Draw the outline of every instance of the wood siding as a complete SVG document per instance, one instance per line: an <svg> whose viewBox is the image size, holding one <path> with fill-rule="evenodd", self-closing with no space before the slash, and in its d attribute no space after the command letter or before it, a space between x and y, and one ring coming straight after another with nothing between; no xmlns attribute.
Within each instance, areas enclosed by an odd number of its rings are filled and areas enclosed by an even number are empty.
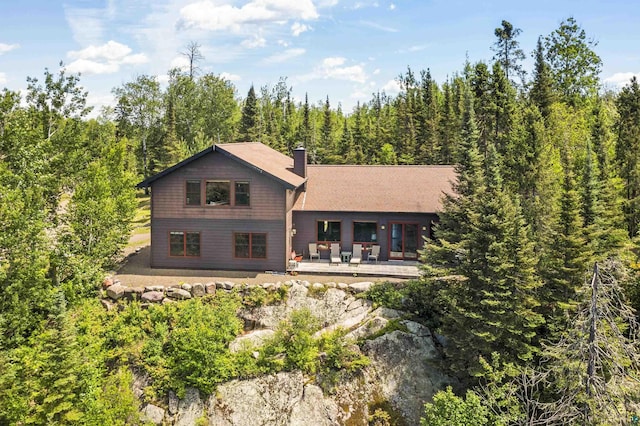
<svg viewBox="0 0 640 426"><path fill-rule="evenodd" d="M293 225L296 230L296 234L293 238L293 249L298 253L304 253L304 258L308 259L308 243L317 241L317 221L341 221L341 249L351 251L353 242L353 222L377 222L378 228L378 243L381 248L379 260L388 260L389 252L390 224L394 222L409 223L417 223L422 237L429 237L431 221L437 221L437 214L401 213L369 213L347 212L325 212L293 211ZM419 238L419 249L423 248L423 240ZM384 230L380 229L381 225L385 226ZM422 231L423 226L427 229Z"/></svg>
<svg viewBox="0 0 640 426"><path fill-rule="evenodd" d="M285 226L284 218L279 220L197 219L165 218L154 218L151 234L152 243L151 258L151 267L160 268L178 268L261 271L269 270L284 271L286 267ZM243 259L234 257L234 233L267 233L267 259ZM169 257L169 233L172 231L200 232L200 257Z"/></svg>
<svg viewBox="0 0 640 426"><path fill-rule="evenodd" d="M151 267L264 271L269 270L284 271L290 250L290 233L286 229L287 219L286 206L293 203L282 184L218 152L212 152L154 182L152 186L151 225ZM233 205L233 181L250 181L250 206L205 206L205 184L206 180L225 180L231 182L231 201ZM242 259L234 257L234 233L267 233L267 259ZM169 235L170 231L192 231L201 233L201 256L194 258L169 256ZM186 180L201 180L202 206L187 206L185 202L186 190Z"/></svg>
<svg viewBox="0 0 640 426"><path fill-rule="evenodd" d="M285 210L285 191L282 184L217 152L213 152L202 157L166 176L152 183L152 219L159 218L226 219L251 220L284 220ZM186 206L185 202L186 190L186 180L201 180L202 192L202 203L204 203L204 189L206 180L221 180L250 182L250 207L220 206Z"/></svg>

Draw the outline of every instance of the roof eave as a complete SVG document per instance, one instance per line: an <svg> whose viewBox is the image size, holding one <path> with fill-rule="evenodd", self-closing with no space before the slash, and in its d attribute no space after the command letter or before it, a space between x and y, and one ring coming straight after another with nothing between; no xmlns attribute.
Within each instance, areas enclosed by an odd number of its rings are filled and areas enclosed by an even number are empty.
<svg viewBox="0 0 640 426"><path fill-rule="evenodd" d="M287 189L293 190L301 186L307 181L306 177L302 184L297 186L290 183L268 172L245 160L218 146L214 146L215 150L216 151L226 156L255 171L260 174L272 179L281 184Z"/></svg>
<svg viewBox="0 0 640 426"><path fill-rule="evenodd" d="M205 149L178 163L144 180L136 185L136 188L140 189L149 187L154 182L159 179L192 162L211 152L214 150L214 146L210 146Z"/></svg>

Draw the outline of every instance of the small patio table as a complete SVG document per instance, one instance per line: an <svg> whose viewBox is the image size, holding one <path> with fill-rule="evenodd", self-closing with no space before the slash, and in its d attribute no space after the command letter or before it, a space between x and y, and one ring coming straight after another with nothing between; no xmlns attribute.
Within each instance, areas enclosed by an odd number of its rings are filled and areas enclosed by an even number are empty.
<svg viewBox="0 0 640 426"><path fill-rule="evenodd" d="M340 253L341 257L341 261L344 262L348 263L350 260L352 256L352 252L348 251L343 251Z"/></svg>

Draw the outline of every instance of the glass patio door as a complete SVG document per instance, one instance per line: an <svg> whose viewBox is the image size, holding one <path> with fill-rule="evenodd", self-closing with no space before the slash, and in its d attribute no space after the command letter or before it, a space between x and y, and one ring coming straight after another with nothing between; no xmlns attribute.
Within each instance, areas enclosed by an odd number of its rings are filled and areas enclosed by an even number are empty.
<svg viewBox="0 0 640 426"><path fill-rule="evenodd" d="M419 228L418 224L410 223L391 223L390 234L390 246L389 259L396 259L417 260L418 256L417 252L418 248Z"/></svg>

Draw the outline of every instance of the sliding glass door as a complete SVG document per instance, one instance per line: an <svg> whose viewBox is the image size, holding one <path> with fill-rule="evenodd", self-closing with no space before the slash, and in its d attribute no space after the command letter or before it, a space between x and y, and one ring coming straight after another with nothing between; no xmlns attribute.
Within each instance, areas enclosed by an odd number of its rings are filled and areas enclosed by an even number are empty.
<svg viewBox="0 0 640 426"><path fill-rule="evenodd" d="M396 259L417 260L418 256L419 230L419 225L414 223L390 223L390 246L389 259Z"/></svg>

